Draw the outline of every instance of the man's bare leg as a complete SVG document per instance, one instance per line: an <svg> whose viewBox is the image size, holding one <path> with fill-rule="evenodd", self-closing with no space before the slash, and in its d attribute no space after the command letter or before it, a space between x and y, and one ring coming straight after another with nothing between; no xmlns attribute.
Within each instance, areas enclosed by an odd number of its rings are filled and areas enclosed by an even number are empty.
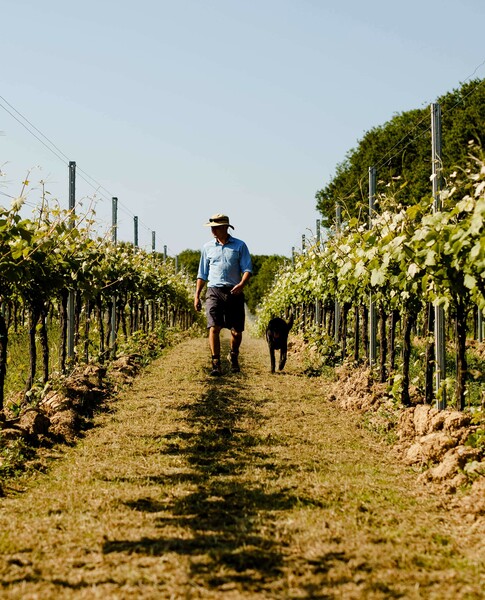
<svg viewBox="0 0 485 600"><path fill-rule="evenodd" d="M212 363L212 368L211 375L217 376L222 374L221 370L220 355L220 335L221 327L213 326L209 328L209 344L211 353Z"/></svg>
<svg viewBox="0 0 485 600"><path fill-rule="evenodd" d="M239 372L240 369L238 360L239 348L241 344L242 340L242 332L238 332L233 329L231 331L230 353L230 357L231 367L233 372Z"/></svg>
<svg viewBox="0 0 485 600"><path fill-rule="evenodd" d="M209 328L209 344L212 357L220 357L220 335L221 327L214 326Z"/></svg>
<svg viewBox="0 0 485 600"><path fill-rule="evenodd" d="M233 329L231 331L231 352L233 352L238 353L242 340L242 332L238 332Z"/></svg>

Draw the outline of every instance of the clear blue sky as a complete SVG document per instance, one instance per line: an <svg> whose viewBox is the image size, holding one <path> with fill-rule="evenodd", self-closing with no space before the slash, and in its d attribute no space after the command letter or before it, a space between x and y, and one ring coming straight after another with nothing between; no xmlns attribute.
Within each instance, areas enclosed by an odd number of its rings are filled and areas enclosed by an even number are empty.
<svg viewBox="0 0 485 600"><path fill-rule="evenodd" d="M50 194L67 207L68 159L103 186L99 190L77 177L77 198L86 207L94 196L100 233L110 225L112 195L120 199L118 238L133 241L133 215L139 217L139 244L150 249L153 229L158 251L166 245L171 256L187 248L198 250L211 234L202 224L215 212L227 212L236 228L234 235L245 240L253 254L290 254L292 246L301 246L301 235L316 231L315 192L327 184L345 155L370 128L387 122L395 113L426 106L471 77L485 78L484 0L409 0L405 2L346 0L144 0L128 3L121 0L84 0L80 3L55 0L2 0L0 95L55 144L65 157L57 158L0 107L0 204L8 205L20 193L22 179L31 167L29 204L40 199L38 182L43 179Z"/></svg>

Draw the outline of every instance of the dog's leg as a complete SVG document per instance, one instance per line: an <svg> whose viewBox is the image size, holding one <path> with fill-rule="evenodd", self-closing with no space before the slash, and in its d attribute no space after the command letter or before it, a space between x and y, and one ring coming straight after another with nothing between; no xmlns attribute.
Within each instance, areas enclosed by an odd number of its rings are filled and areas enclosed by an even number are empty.
<svg viewBox="0 0 485 600"><path fill-rule="evenodd" d="M274 347L270 342L269 347L270 356L271 368L271 373L275 373L276 363L275 355L275 351Z"/></svg>
<svg viewBox="0 0 485 600"><path fill-rule="evenodd" d="M271 374L275 372L275 352L274 343L273 339L272 332L268 329L266 333L266 340L267 342L270 355L271 370Z"/></svg>
<svg viewBox="0 0 485 600"><path fill-rule="evenodd" d="M279 369L281 372L284 368L286 363L287 357L287 343L282 342L281 347L280 354Z"/></svg>

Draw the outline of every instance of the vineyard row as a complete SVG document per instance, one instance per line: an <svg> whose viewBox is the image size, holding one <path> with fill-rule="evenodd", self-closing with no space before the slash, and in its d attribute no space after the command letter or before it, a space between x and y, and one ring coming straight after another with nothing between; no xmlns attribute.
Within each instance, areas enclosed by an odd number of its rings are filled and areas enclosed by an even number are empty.
<svg viewBox="0 0 485 600"><path fill-rule="evenodd" d="M336 359L369 362L369 297L375 307L378 323L379 352L378 376L381 381L388 381L394 393L404 405L409 405L411 383L421 391L426 402L431 403L433 394L439 408L440 394L451 391L457 408L464 409L472 375L467 362L467 336L472 327L471 315L482 314L485 307L485 238L483 234L485 217L485 161L479 151L471 160L469 169L454 174L440 195L440 210L433 209L433 198L425 198L411 206L401 207L398 195L383 194L375 199L378 207L371 224L352 217L340 230L336 229L325 243L316 242L294 258L293 264L285 266L276 278L271 292L264 298L259 311L260 328L273 316L293 312L308 344L318 352L322 362L334 363ZM436 305L443 309L449 332L453 334L456 376L442 378L440 389L433 391L432 377L436 362L433 335L433 309ZM484 384L485 373L473 373L477 383ZM396 347L400 348L400 361L396 365ZM336 313L338 323L331 325ZM349 326L349 318L353 318L353 328Z"/></svg>
<svg viewBox="0 0 485 600"><path fill-rule="evenodd" d="M176 273L172 265L156 253L147 253L127 243L118 243L93 237L91 233L92 222L85 217L77 217L78 225L74 226L72 211L52 210L44 203L33 218L25 219L20 216L21 202L14 202L10 209L0 208L0 300L2 308L0 315L0 411L3 407L5 380L7 371L9 335L25 323L28 330L30 367L25 386L27 391L33 386L37 375L37 347L41 349L43 370L41 379L44 384L49 378L50 350L49 335L59 335L59 369L64 372L80 362L105 359L116 352L119 336L126 340L138 331L146 333L160 327L178 326L185 329L191 326L197 318L192 301L193 287L184 273ZM73 297L75 353L69 357L67 343L68 297Z"/></svg>

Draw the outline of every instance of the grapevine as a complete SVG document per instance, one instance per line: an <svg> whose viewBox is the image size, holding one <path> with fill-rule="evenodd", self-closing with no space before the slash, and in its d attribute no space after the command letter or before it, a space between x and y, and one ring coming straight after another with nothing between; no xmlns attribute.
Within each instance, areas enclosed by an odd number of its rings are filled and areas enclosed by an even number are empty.
<svg viewBox="0 0 485 600"><path fill-rule="evenodd" d="M94 235L92 231L93 220L88 216L76 217L69 211L52 208L43 203L41 210L30 219L21 217L22 199L16 199L10 208L0 208L0 301L3 308L0 314L0 411L3 407L5 378L8 360L8 339L10 331L19 314L28 314L30 367L26 385L26 392L32 387L37 376L37 351L39 343L42 351L42 383L49 380L49 358L48 321L54 319L61 323L61 346L60 369L64 371L80 361L104 360L106 353L115 351L109 345L109 336L114 325L111 321L113 302L116 308L116 334L126 337L140 330L147 332L162 322L165 327L176 326L188 327L198 318L192 306L192 290L185 273L175 273L173 266L157 253L148 253L127 243L117 244ZM68 361L66 347L67 299L70 292L75 295L75 356Z"/></svg>
<svg viewBox="0 0 485 600"><path fill-rule="evenodd" d="M380 214L375 215L370 226L353 217L338 231L334 231L323 245L315 243L307 250L296 255L293 264L282 267L270 292L264 298L259 308L258 322L261 333L270 317L295 312L298 317L298 326L309 343L318 344L318 337L323 338L321 324L331 333L331 316L326 315L316 327L308 328L308 310L314 315L314 308L318 303L331 313L336 302L343 308L341 319L346 320L352 310L357 323L357 316L368 303L371 294L376 306L382 328L380 339L381 355L380 374L381 380L399 381L401 401L409 405L409 364L411 353L411 335L418 325L426 307L430 305L443 307L449 319L454 319L456 334L455 343L457 368L456 385L456 405L463 410L466 393L465 382L467 370L465 350L467 319L474 304L483 312L485 308L485 237L482 232L485 219L485 163L483 157L473 159L469 170L454 175L449 185L441 195L442 209L434 212L431 198L424 198L412 206L401 207L395 197L383 195L379 200ZM385 327L390 314L401 322L402 349L401 372L395 373L393 364L386 373L386 347ZM340 342L347 325L340 323ZM345 347L341 354L345 359Z"/></svg>

